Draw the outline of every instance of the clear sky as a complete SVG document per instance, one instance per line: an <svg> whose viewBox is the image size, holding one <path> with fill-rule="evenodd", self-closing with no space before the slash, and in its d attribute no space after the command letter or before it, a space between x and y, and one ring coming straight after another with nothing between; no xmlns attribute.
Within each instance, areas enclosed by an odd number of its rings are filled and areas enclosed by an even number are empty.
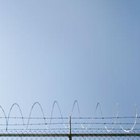
<svg viewBox="0 0 140 140"><path fill-rule="evenodd" d="M94 111L97 102L102 103L103 112L113 114L116 102L120 104L120 113L125 114L130 113L134 113L134 104L138 105L140 110L140 35L140 0L54 0L1 0L0 3L0 103L7 112L12 103L16 102L20 104L25 115L29 114L30 107L35 101L39 101L47 113L50 113L53 101L58 100L64 114L68 114L72 107L73 102L76 98L79 102L82 116L91 115Z"/></svg>

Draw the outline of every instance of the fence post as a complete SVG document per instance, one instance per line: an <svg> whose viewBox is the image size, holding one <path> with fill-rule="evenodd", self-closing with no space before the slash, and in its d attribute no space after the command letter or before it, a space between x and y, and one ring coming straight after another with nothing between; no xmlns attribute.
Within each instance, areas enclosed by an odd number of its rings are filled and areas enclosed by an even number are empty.
<svg viewBox="0 0 140 140"><path fill-rule="evenodd" d="M72 133L71 129L72 131L71 124L71 117L70 115L69 122L69 140L72 140L72 134L71 131Z"/></svg>

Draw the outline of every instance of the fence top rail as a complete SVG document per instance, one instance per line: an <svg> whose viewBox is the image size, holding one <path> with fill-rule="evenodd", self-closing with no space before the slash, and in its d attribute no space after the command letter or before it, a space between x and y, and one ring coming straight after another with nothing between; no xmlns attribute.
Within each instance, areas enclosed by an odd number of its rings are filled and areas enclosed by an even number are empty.
<svg viewBox="0 0 140 140"><path fill-rule="evenodd" d="M75 137L140 137L140 133L90 133L92 134L88 133L78 133L80 134L76 133L71 134L65 133L51 133L53 134L49 133L0 133L0 137L70 137L68 136Z"/></svg>

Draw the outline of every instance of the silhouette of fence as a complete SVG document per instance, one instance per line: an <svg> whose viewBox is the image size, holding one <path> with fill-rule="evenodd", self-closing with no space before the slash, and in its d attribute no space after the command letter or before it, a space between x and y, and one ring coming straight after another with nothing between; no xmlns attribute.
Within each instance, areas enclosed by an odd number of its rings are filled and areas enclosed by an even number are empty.
<svg viewBox="0 0 140 140"><path fill-rule="evenodd" d="M119 122L115 121L111 122L111 120L115 118L113 117L85 117L78 118L74 117L53 118L44 118L32 117L31 116L30 121L35 120L33 124L31 121L28 125L24 123L18 123L18 121L16 120L20 120L22 122L23 119L28 121L29 118L15 117L10 117L9 119L17 121L17 123L13 123L12 121L8 123L8 127L6 127L6 123L4 124L0 124L0 125L5 126L6 130L4 128L0 130L0 137L4 139L5 137L9 138L10 137L15 139L16 138L23 138L21 139L28 138L33 138L31 139L38 138L43 138L41 139L47 138L51 139L55 138L60 139L70 139L68 140L77 139L101 139L99 140L106 139L111 139L109 138L116 139L140 139L140 124L138 123L136 127L133 130L127 127L130 125L134 125L133 123L125 122ZM119 117L114 119L120 120L125 118L125 120L130 119L135 119L135 117L130 116L132 117ZM118 126L123 125L126 127L125 131L120 127L119 129ZM35 122L39 120L43 120L45 122ZM43 126L45 128L40 128ZM140 118L140 117L136 117L139 118Z"/></svg>
<svg viewBox="0 0 140 140"><path fill-rule="evenodd" d="M7 116L4 110L0 105L0 108L3 115L0 116L0 138L3 139L9 138L16 139L14 138L29 139L27 138L36 139L69 139L69 140L76 139L80 140L83 139L101 139L99 140L106 139L140 139L140 116L138 116L137 110L136 108L136 112L134 116L121 116L120 117L118 113L116 113L115 117L110 116L108 117L103 116L100 104L98 103L96 107L95 112L98 110L100 111L100 116L102 117L97 117L96 115L93 117L81 117L80 113L80 109L77 101L74 102L71 113L68 117L64 117L61 112L61 110L56 100L53 104L52 108L51 115L50 117L46 117L40 104L40 103L37 102L32 105L30 112L28 117L24 117L21 110L19 105L15 102L11 107L9 112ZM39 106L39 107L41 111L40 117L34 117L32 116L32 112L35 106ZM12 111L14 107L18 108L20 115L19 117L15 117L11 116ZM59 111L60 117L53 117L53 111L55 106L57 106ZM74 117L73 112L76 105L78 112L78 117Z"/></svg>

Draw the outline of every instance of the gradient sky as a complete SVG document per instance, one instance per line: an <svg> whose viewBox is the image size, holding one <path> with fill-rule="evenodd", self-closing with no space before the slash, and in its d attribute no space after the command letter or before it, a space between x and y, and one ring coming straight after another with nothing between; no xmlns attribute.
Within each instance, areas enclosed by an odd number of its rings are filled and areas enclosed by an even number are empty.
<svg viewBox="0 0 140 140"><path fill-rule="evenodd" d="M8 111L12 103L16 102L20 104L25 114L29 114L30 107L35 101L39 101L42 105L45 111L50 113L53 101L58 100L64 114L68 114L72 107L73 102L76 98L79 102L82 116L91 115L94 111L97 102L102 103L103 112L113 114L116 102L120 104L120 113L125 114L134 113L134 104L137 104L140 108L140 38L140 0L64 0L25 0L21 1L17 0L1 0L0 3L0 104Z"/></svg>

